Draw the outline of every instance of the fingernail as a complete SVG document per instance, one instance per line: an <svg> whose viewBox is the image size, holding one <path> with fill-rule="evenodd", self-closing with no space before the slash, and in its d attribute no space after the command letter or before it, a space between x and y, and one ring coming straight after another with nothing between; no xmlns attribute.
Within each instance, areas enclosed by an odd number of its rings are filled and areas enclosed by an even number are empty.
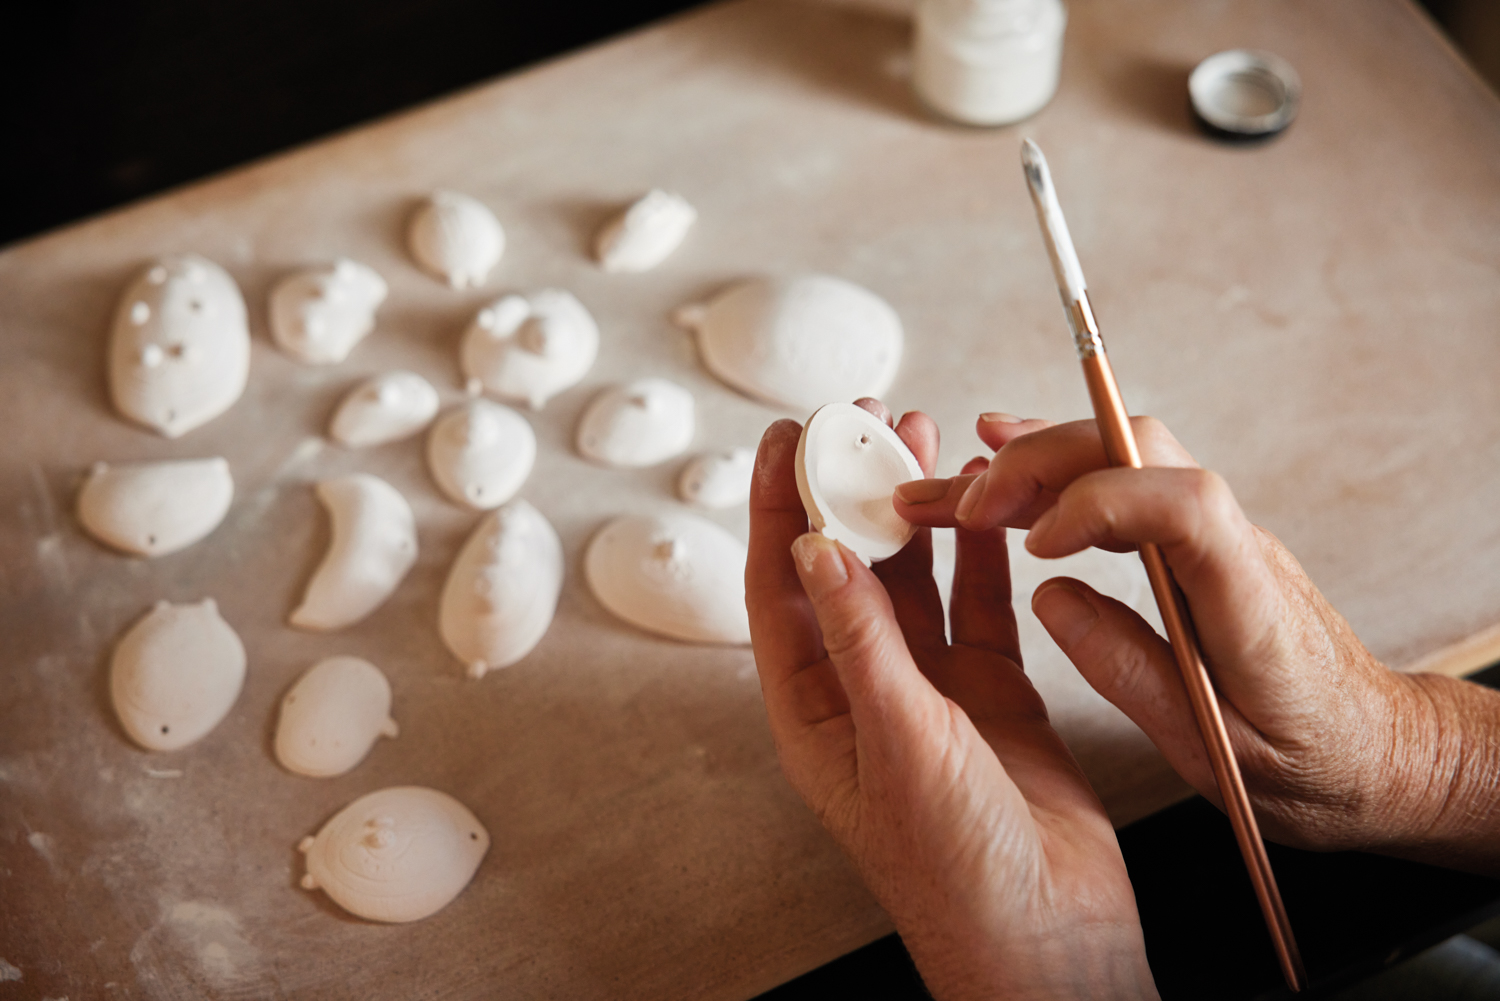
<svg viewBox="0 0 1500 1001"><path fill-rule="evenodd" d="M1045 584L1032 596L1032 609L1064 653L1072 650L1092 629L1099 619L1097 613L1084 594L1065 581L1053 581Z"/></svg>
<svg viewBox="0 0 1500 1001"><path fill-rule="evenodd" d="M1035 552L1035 545L1042 541L1058 517L1057 507L1053 506L1035 520L1025 539L1025 548L1030 552Z"/></svg>
<svg viewBox="0 0 1500 1001"><path fill-rule="evenodd" d="M809 596L815 598L843 585L848 579L847 570L837 543L817 532L809 532L797 538L790 547L798 567L799 575Z"/></svg>
<svg viewBox="0 0 1500 1001"><path fill-rule="evenodd" d="M1001 412L987 412L980 415L980 419L985 422L990 423L1018 424L1023 422L1023 419L1012 414Z"/></svg>
<svg viewBox="0 0 1500 1001"><path fill-rule="evenodd" d="M956 518L960 521L965 520L977 504L984 491L985 484L987 480L988 468L977 475L966 490L959 502L955 512Z"/></svg>
<svg viewBox="0 0 1500 1001"><path fill-rule="evenodd" d="M903 502L914 505L935 502L946 497L951 486L951 479L919 479L900 484L896 489L896 494Z"/></svg>

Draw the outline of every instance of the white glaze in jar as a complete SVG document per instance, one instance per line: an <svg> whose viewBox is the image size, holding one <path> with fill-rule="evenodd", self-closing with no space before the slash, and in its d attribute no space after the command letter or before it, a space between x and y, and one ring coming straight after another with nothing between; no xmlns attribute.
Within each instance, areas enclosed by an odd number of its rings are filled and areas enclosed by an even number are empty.
<svg viewBox="0 0 1500 1001"><path fill-rule="evenodd" d="M1066 16L1062 0L924 0L916 15L913 83L919 97L937 113L968 125L999 126L1019 121L1034 114L1048 103L1057 89Z"/></svg>

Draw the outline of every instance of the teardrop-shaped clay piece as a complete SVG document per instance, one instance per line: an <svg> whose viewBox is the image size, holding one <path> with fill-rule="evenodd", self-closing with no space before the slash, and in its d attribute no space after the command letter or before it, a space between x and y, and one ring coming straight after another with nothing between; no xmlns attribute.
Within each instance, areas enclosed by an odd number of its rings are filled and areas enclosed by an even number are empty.
<svg viewBox="0 0 1500 1001"><path fill-rule="evenodd" d="M387 296L388 288L381 276L367 265L345 258L327 266L307 269L287 276L272 289L269 299L269 322L274 341L288 355L308 364L331 364L343 361L354 347L373 329L375 311Z"/></svg>
<svg viewBox="0 0 1500 1001"><path fill-rule="evenodd" d="M867 564L896 554L914 534L916 527L896 514L892 500L897 485L924 477L919 462L898 436L885 422L859 406L837 402L820 408L808 421L799 440L794 466L799 492L813 528L845 545Z"/></svg>
<svg viewBox="0 0 1500 1001"><path fill-rule="evenodd" d="M129 738L148 750L173 751L196 742L217 726L232 707L241 689L246 665L245 649L235 631L220 617L213 599L178 606L162 600L122 636L115 647L111 664L111 697L118 717Z"/></svg>
<svg viewBox="0 0 1500 1001"><path fill-rule="evenodd" d="M114 319L109 354L109 381L114 404L122 415L173 439L223 413L238 400L247 382L250 348L244 301L234 280L219 265L191 253L159 259L135 278L122 294Z"/></svg>
<svg viewBox="0 0 1500 1001"><path fill-rule="evenodd" d="M829 400L881 396L894 379L901 360L904 335L899 317L883 299L859 285L822 274L778 280L755 278L732 286L704 305L682 309L676 314L678 321L696 330L703 362L713 374L740 391L775 404L809 411Z"/></svg>
<svg viewBox="0 0 1500 1001"><path fill-rule="evenodd" d="M534 466L537 449L535 434L526 418L511 408L480 398L474 398L439 418L430 431L427 444L427 457L432 476L444 494L454 501L477 510L493 509L513 497L525 482Z"/></svg>
<svg viewBox="0 0 1500 1001"><path fill-rule="evenodd" d="M611 386L598 393L585 409L579 424L577 446L582 457L618 467L643 467L657 464L684 452L691 444L695 426L693 397L688 390L665 379L645 378L630 383Z"/></svg>
<svg viewBox="0 0 1500 1001"><path fill-rule="evenodd" d="M308 890L321 888L346 911L368 920L395 923L415 921L431 916L449 903L468 885L491 844L487 830L461 802L444 793L421 786L390 787L360 797L331 818L314 837L305 838L298 847L306 856L307 871L300 883Z"/></svg>
<svg viewBox="0 0 1500 1001"><path fill-rule="evenodd" d="M422 268L457 289L481 286L503 254L506 242L503 229L491 211L482 203L468 196L450 191L438 191L421 205L412 218L408 234L410 250Z"/></svg>
<svg viewBox="0 0 1500 1001"><path fill-rule="evenodd" d="M654 188L605 225L596 238L595 253L605 272L643 272L655 267L678 247L697 218L697 211L681 196Z"/></svg>
<svg viewBox="0 0 1500 1001"><path fill-rule="evenodd" d="M322 660L307 670L294 684L282 700L275 739L275 751L278 761L291 772L311 777L330 777L350 771L363 759L380 736L395 737L399 727L390 717L391 687L382 672L368 661L352 656L336 656Z"/></svg>
<svg viewBox="0 0 1500 1001"><path fill-rule="evenodd" d="M678 482L679 495L685 501L716 509L731 507L748 501L754 469L755 453L748 448L735 448L730 450L700 454L684 467Z"/></svg>
<svg viewBox="0 0 1500 1001"><path fill-rule="evenodd" d="M366 617L388 598L417 559L417 544L413 512L397 489L373 475L358 473L319 482L315 494L329 512L332 528L331 545L309 583L301 604L290 616L291 625L320 632L341 629Z"/></svg>
<svg viewBox="0 0 1500 1001"><path fill-rule="evenodd" d="M595 361L599 345L599 330L590 312L569 292L557 289L544 289L528 296L508 295L480 310L463 338L460 361L466 378L478 380L484 389L503 398L526 403L538 410L549 398L581 380Z"/></svg>
<svg viewBox="0 0 1500 1001"><path fill-rule="evenodd" d="M331 422L330 435L338 443L355 448L373 446L403 439L418 432L432 420L440 406L438 394L428 381L418 374L407 371L392 371L374 377L356 387L342 401Z"/></svg>
<svg viewBox="0 0 1500 1001"><path fill-rule="evenodd" d="M585 576L594 595L613 615L648 631L688 642L734 644L750 642L743 581L746 561L746 546L719 525L694 515L672 513L653 516L628 515L613 520L592 537L585 556Z"/></svg>
<svg viewBox="0 0 1500 1001"><path fill-rule="evenodd" d="M227 460L219 458L149 462L114 466L101 462L94 465L78 497L78 518L90 534L106 544L127 552L150 557L176 552L205 537L220 524L228 510L235 491Z"/></svg>
<svg viewBox="0 0 1500 1001"><path fill-rule="evenodd" d="M520 660L536 646L551 625L565 575L562 548L556 532L544 516L524 500L514 500L481 521L456 558L443 589L440 606L440 633L447 646L466 666L471 677L481 678L487 671L506 667Z"/></svg>

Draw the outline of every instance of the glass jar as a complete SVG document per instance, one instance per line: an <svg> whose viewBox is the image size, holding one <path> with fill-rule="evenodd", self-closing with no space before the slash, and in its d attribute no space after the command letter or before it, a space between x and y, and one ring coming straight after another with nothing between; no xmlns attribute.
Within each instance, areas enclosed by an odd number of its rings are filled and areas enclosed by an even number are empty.
<svg viewBox="0 0 1500 1001"><path fill-rule="evenodd" d="M1028 118L1047 104L1057 89L1063 38L1067 17L1062 0L924 0L916 12L914 83L918 96L934 111L950 119L973 125L998 126Z"/></svg>

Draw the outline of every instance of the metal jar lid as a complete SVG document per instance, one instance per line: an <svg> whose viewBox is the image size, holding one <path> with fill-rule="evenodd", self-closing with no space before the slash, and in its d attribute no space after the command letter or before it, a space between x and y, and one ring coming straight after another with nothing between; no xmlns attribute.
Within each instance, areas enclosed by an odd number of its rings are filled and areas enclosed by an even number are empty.
<svg viewBox="0 0 1500 1001"><path fill-rule="evenodd" d="M1283 131L1295 118L1300 100L1301 82L1295 70L1283 59L1269 52L1244 49L1221 51L1203 60L1192 72L1188 84L1192 107L1198 122L1211 134L1225 139L1244 140L1269 138Z"/></svg>

